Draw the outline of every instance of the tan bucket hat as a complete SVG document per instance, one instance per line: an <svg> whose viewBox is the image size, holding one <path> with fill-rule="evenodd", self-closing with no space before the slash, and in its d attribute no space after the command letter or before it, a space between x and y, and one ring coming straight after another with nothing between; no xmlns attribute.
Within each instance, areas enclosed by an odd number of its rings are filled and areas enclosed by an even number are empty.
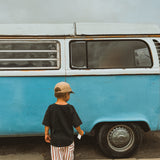
<svg viewBox="0 0 160 160"><path fill-rule="evenodd" d="M69 84L66 82L60 82L56 84L54 90L55 93L74 93L71 88Z"/></svg>

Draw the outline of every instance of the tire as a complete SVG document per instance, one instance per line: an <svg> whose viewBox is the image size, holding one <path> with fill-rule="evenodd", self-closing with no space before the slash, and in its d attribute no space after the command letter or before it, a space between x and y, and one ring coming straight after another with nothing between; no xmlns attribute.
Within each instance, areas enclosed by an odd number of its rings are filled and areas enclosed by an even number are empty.
<svg viewBox="0 0 160 160"><path fill-rule="evenodd" d="M132 155L137 149L141 142L142 138L141 130L139 126L134 124L105 124L100 128L97 139L98 140L98 144L103 153L108 157L113 158L126 158Z"/></svg>

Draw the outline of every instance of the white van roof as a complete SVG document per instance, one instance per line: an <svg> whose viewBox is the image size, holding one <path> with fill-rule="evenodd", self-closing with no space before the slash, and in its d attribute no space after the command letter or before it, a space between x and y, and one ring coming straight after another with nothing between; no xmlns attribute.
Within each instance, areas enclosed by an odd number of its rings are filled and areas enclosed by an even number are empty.
<svg viewBox="0 0 160 160"><path fill-rule="evenodd" d="M160 30L159 26L151 24L131 24L113 23L82 23L77 23L76 26L76 31L77 35L83 35L81 34L88 35L113 35L130 34L160 34Z"/></svg>
<svg viewBox="0 0 160 160"><path fill-rule="evenodd" d="M48 35L57 35L55 36L64 35L73 35L75 31L74 30L74 25L72 24L0 24L0 35L32 35L34 36L37 35L43 36Z"/></svg>
<svg viewBox="0 0 160 160"><path fill-rule="evenodd" d="M130 24L112 23L76 23L72 24L0 24L0 35L17 35L21 36L26 35L26 36L30 35L37 36L35 35L44 36L48 36L46 35L55 36L60 36L71 35L75 36L82 35L112 35L131 34L160 34L160 27L156 25L148 24Z"/></svg>

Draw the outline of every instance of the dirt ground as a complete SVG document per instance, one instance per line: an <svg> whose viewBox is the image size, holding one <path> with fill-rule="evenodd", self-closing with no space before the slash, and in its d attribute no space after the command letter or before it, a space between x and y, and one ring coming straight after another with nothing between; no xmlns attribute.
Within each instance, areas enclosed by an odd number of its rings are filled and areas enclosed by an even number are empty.
<svg viewBox="0 0 160 160"><path fill-rule="evenodd" d="M17 137L9 138L0 138L0 155L21 154L34 154L32 155L38 154L42 156L43 156L44 160L50 160L50 146L44 142L44 137L40 136L42 137L23 137L15 138ZM160 158L160 132L147 132L149 133L144 133L142 143L136 154L135 154L130 158ZM103 154L99 149L99 148L96 144L94 137L84 136L80 141L75 138L75 158L76 160L83 159L97 159L108 158L103 155Z"/></svg>

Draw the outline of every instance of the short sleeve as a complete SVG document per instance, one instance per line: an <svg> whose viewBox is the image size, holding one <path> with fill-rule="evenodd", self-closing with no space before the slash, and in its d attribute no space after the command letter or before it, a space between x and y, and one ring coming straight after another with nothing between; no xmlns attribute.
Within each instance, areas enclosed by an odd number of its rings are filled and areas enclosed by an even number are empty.
<svg viewBox="0 0 160 160"><path fill-rule="evenodd" d="M73 109L72 107L73 111L73 125L75 128L81 125L82 123L82 122L76 111L72 105Z"/></svg>
<svg viewBox="0 0 160 160"><path fill-rule="evenodd" d="M50 106L49 106L45 113L45 114L42 124L46 126L50 126Z"/></svg>

